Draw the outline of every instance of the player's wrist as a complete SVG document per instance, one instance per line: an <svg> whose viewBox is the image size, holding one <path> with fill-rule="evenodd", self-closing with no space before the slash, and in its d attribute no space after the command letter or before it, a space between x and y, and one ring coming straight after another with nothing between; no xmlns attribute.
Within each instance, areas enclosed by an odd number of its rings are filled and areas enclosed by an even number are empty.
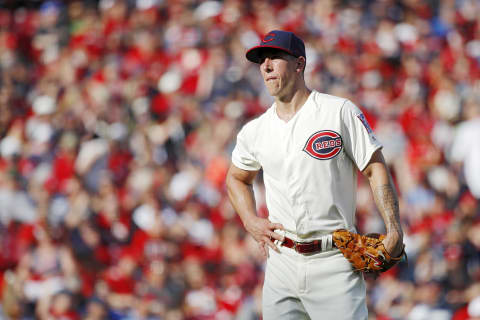
<svg viewBox="0 0 480 320"><path fill-rule="evenodd" d="M258 221L256 220L260 219L259 217L254 214L250 214L249 216L242 220L244 228L249 232L254 229L255 226L258 225Z"/></svg>
<svg viewBox="0 0 480 320"><path fill-rule="evenodd" d="M387 237L391 237L395 238L399 240L403 240L403 232L402 228L398 225L387 225L386 231Z"/></svg>
<svg viewBox="0 0 480 320"><path fill-rule="evenodd" d="M388 234L387 232L386 239L390 245L389 248L392 251L388 251L394 254L402 247L403 243L403 236L396 234Z"/></svg>
<svg viewBox="0 0 480 320"><path fill-rule="evenodd" d="M386 237L384 241L385 247L387 251L390 255L392 257L396 257L402 253L403 249L403 233L402 231L394 230L396 231L387 232Z"/></svg>

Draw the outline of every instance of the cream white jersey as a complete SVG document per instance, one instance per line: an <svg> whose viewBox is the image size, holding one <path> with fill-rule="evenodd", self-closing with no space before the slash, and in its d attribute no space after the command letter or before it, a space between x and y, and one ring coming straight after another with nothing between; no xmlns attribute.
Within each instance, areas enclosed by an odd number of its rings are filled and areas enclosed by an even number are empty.
<svg viewBox="0 0 480 320"><path fill-rule="evenodd" d="M331 232L338 228L355 229L357 171L365 168L376 150L382 147L359 108L347 99L312 91L305 103L288 122L281 120L276 113L275 103L262 115L246 124L238 133L236 145L232 154L232 164L241 169L255 171L262 169L266 193L266 201L270 221L281 223L296 240L310 240Z"/></svg>

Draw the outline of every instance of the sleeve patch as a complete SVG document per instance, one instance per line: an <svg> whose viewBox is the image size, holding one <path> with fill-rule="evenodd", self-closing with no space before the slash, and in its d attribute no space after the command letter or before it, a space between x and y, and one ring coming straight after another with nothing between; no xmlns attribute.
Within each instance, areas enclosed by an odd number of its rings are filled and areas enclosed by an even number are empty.
<svg viewBox="0 0 480 320"><path fill-rule="evenodd" d="M368 122L363 113L362 113L358 115L357 116L364 126L369 134L373 132L373 131Z"/></svg>

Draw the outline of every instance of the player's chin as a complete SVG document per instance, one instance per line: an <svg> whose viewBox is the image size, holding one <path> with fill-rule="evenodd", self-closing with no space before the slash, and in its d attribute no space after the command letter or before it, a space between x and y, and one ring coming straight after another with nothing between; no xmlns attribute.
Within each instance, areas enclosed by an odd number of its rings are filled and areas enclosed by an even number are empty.
<svg viewBox="0 0 480 320"><path fill-rule="evenodd" d="M267 84L267 86L266 86L268 91L271 96L275 96L279 95L280 91L281 91L279 87L275 85Z"/></svg>

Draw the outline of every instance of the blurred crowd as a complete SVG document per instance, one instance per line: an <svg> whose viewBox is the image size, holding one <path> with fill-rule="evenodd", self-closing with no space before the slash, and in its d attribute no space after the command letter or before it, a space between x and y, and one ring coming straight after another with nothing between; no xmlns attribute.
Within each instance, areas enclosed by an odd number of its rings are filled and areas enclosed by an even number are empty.
<svg viewBox="0 0 480 320"><path fill-rule="evenodd" d="M475 0L381 0L377 1L293 0L126 0L72 1L3 1L0 10L0 270L1 319L260 319L261 291L264 263L257 247L228 202L224 180L239 127L272 105L256 66L245 60L245 51L271 29L291 30L304 39L307 47L306 83L312 89L350 99L362 109L384 146L384 154L398 189L408 260L376 279L367 276L370 319L386 320L403 319L480 319L480 2ZM358 177L357 218L359 232L382 232L384 227L365 179ZM261 175L254 186L259 214L267 216Z"/></svg>

